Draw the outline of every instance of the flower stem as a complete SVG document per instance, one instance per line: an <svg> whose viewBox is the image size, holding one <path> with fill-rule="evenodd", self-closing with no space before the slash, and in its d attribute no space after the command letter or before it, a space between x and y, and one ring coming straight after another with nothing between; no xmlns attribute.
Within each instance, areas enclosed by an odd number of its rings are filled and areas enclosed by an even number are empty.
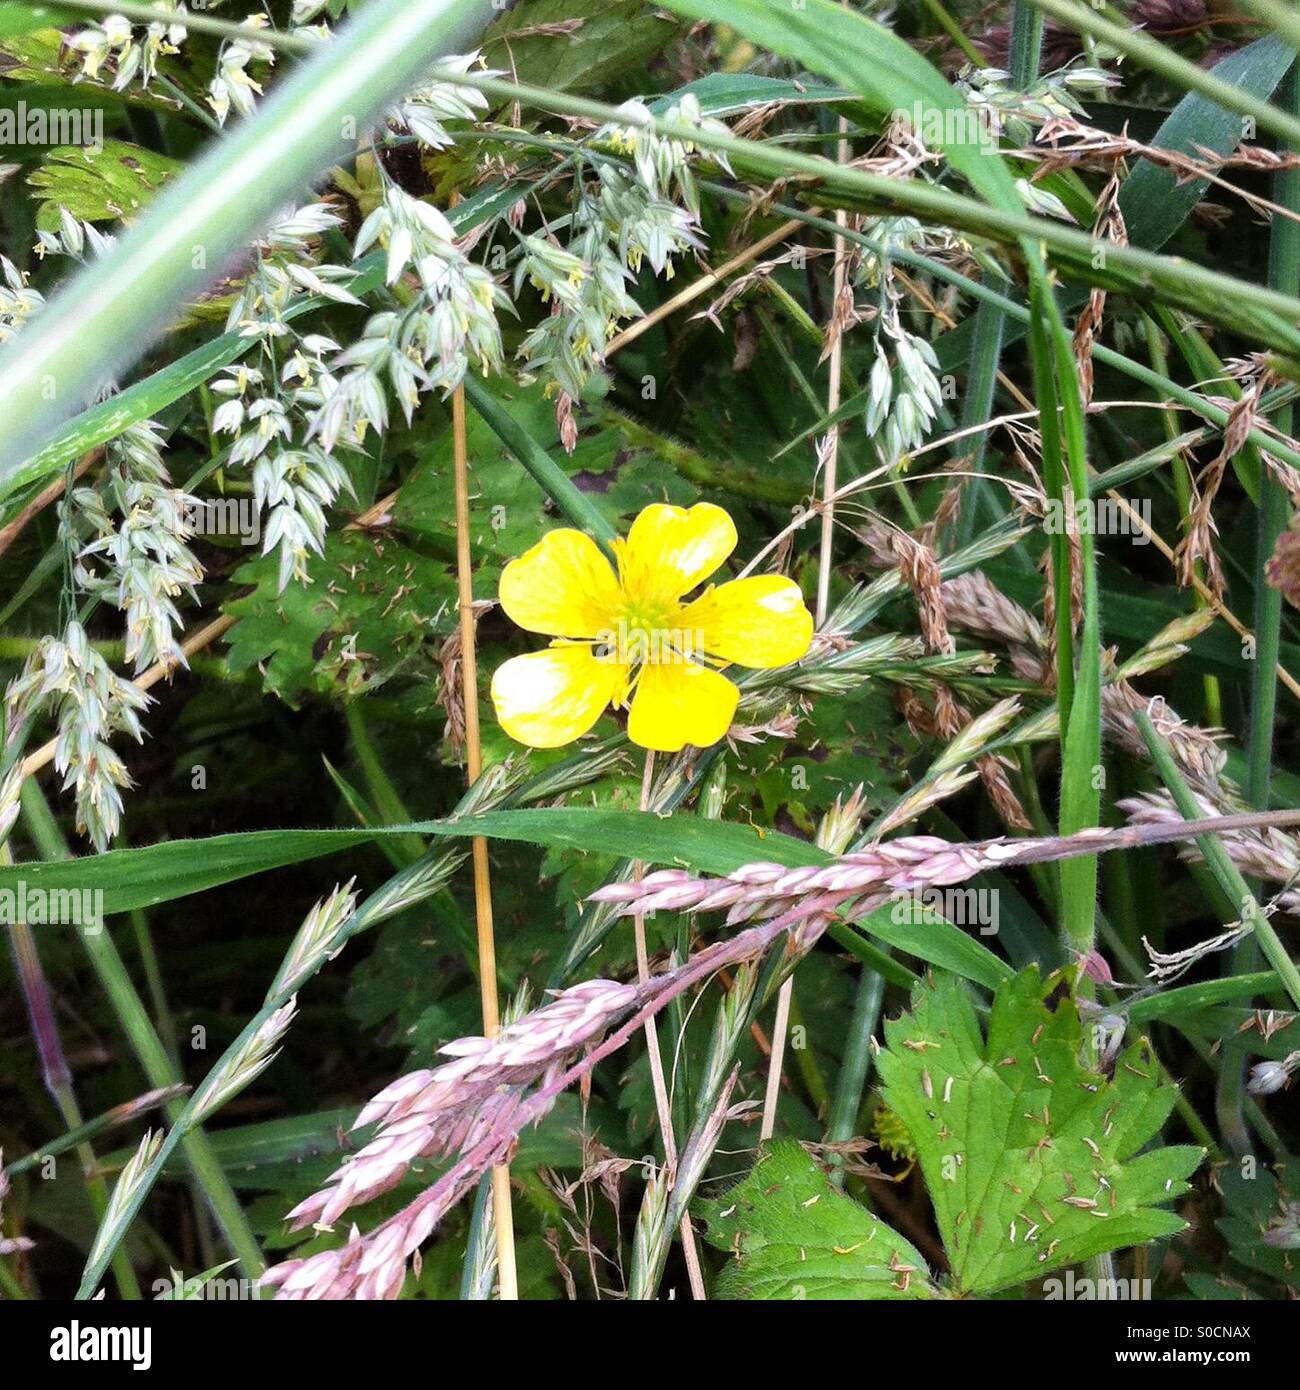
<svg viewBox="0 0 1300 1390"><path fill-rule="evenodd" d="M665 1181L670 1185L675 1174L677 1156L671 1104L666 1084L655 1016L651 1014L645 1020L644 1028L653 1089L664 1152ZM683 1213L680 1229L690 1285L694 1299L703 1300L707 1298L693 1230L688 1213ZM650 978L644 914L637 913L633 917L635 948L639 983L646 985ZM653 750L646 749L639 805L641 811L649 810L655 758ZM639 881L644 870L640 860L633 864L633 881Z"/></svg>
<svg viewBox="0 0 1300 1390"><path fill-rule="evenodd" d="M467 449L464 389L458 387L452 397L452 421L462 685L466 736L467 776L472 785L482 772L471 563ZM485 1037L492 1038L499 1032L500 1019L489 859L486 839L476 836L472 842L472 856L482 1017ZM491 1177L500 1297L502 1301L517 1301L518 1290L515 1260L511 1191L508 1165L495 1165Z"/></svg>

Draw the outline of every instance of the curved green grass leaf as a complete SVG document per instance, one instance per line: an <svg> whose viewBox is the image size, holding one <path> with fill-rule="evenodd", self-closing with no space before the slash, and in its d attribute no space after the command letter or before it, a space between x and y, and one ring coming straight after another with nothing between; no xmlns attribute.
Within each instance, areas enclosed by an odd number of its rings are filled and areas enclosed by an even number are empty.
<svg viewBox="0 0 1300 1390"><path fill-rule="evenodd" d="M977 983L992 991L1013 974L1011 967L974 936L931 911L917 908L909 899L876 910L856 924L855 928L890 946L896 952L906 954Z"/></svg>
<svg viewBox="0 0 1300 1390"><path fill-rule="evenodd" d="M723 875L747 863L765 860L796 867L830 862L824 852L807 842L747 825L702 820L690 815L660 817L651 813L583 808L492 811L478 816L413 822L405 825L330 829L290 829L233 833L196 840L178 840L70 860L0 867L0 895L19 892L20 881L30 890L103 892L106 916L148 907L281 867L339 853L384 837L422 835L459 839L477 836L614 855Z"/></svg>
<svg viewBox="0 0 1300 1390"><path fill-rule="evenodd" d="M811 105L851 100L854 94L847 89L793 81L755 74L715 72L707 74L647 103L652 113L661 114L687 94L695 96L704 114L720 117L767 104Z"/></svg>
<svg viewBox="0 0 1300 1390"><path fill-rule="evenodd" d="M1192 985L1163 990L1136 1001L1124 1012L1131 1025L1140 1025L1151 1021L1168 1019L1176 1024L1181 1014L1198 1012L1212 1005L1234 1000L1253 998L1275 992L1280 988L1280 979L1274 971L1263 971L1200 982Z"/></svg>
<svg viewBox="0 0 1300 1390"><path fill-rule="evenodd" d="M937 115L933 128L944 136L936 142L951 163L991 205L1019 213L1024 209L1010 171L986 139L973 139L975 123L961 97L932 65L909 44L891 30L861 14L827 0L806 0L798 7L775 0L666 0L666 8L688 16L730 26L753 42L800 63L861 96L871 108L883 115L919 106L923 113Z"/></svg>

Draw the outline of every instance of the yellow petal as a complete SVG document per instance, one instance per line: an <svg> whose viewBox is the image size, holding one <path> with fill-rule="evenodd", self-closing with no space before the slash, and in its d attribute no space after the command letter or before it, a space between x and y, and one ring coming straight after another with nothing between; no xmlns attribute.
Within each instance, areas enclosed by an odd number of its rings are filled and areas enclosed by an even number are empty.
<svg viewBox="0 0 1300 1390"><path fill-rule="evenodd" d="M556 646L508 660L495 671L490 692L500 725L511 738L528 746L540 748L558 747L570 743L591 729L612 699L624 688L628 675L627 669L615 662L596 658L590 646L577 644Z"/></svg>
<svg viewBox="0 0 1300 1390"><path fill-rule="evenodd" d="M500 578L499 595L504 612L522 629L551 636L593 639L612 627L620 607L620 589L612 568L593 540L578 530L563 528L551 531L523 555L507 564Z"/></svg>
<svg viewBox="0 0 1300 1390"><path fill-rule="evenodd" d="M663 752L677 752L687 743L706 748L723 737L730 725L738 703L739 691L727 678L708 668L684 661L643 666L631 706L628 727L629 738L639 746Z"/></svg>
<svg viewBox="0 0 1300 1390"><path fill-rule="evenodd" d="M735 526L727 512L713 504L701 503L687 509L657 503L643 509L631 526L626 542L620 547L619 558L623 587L634 602L643 604L674 603L715 571L733 551L738 540Z"/></svg>
<svg viewBox="0 0 1300 1390"><path fill-rule="evenodd" d="M808 652L813 632L813 619L805 605L799 587L790 579L776 575L764 575L735 580L710 589L683 609L677 621L683 630L700 632L704 650L711 655L750 668L774 668L797 660Z"/></svg>

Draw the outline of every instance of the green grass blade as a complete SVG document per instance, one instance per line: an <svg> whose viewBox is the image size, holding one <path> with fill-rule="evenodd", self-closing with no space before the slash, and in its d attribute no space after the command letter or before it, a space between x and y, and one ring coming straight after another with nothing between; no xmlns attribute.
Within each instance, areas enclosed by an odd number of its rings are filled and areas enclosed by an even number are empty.
<svg viewBox="0 0 1300 1390"><path fill-rule="evenodd" d="M1251 694L1247 750L1246 801L1255 808L1267 808L1270 802L1277 705L1277 674L1282 618L1282 593L1267 582L1266 567L1281 534L1286 529L1291 507L1285 490L1268 467L1260 468L1254 573L1254 659L1251 666ZM1300 223L1276 216L1271 229L1269 275L1272 287L1292 292L1300 291ZM1216 1107L1226 1133L1244 1134L1242 1118L1245 1082L1245 1056L1230 1051L1220 1071ZM1275 202L1294 211L1300 210L1300 172L1284 170L1275 180ZM1234 949L1225 967L1233 975L1251 970L1258 962L1258 943L1246 939ZM1284 84L1283 100L1291 111L1300 113L1300 72L1294 64ZM1272 421L1283 434L1291 435L1295 412L1289 403L1275 414Z"/></svg>
<svg viewBox="0 0 1300 1390"><path fill-rule="evenodd" d="M1182 226L1209 186L1208 180L1188 179L1145 158L1138 162L1120 190L1120 206L1132 243L1156 251ZM1163 122L1150 145L1201 159L1203 149L1227 156L1242 142L1242 118L1198 92L1187 93ZM1277 37L1261 38L1224 58L1211 69L1216 77L1260 99L1269 99L1295 58L1291 50Z"/></svg>
<svg viewBox="0 0 1300 1390"><path fill-rule="evenodd" d="M538 442L524 429L492 392L475 378L467 376L464 385L468 401L503 443L540 485L575 526L586 531L608 551L616 535L614 528L587 496L581 492Z"/></svg>
<svg viewBox="0 0 1300 1390"><path fill-rule="evenodd" d="M181 1082L163 1042L149 1018L113 940L101 922L99 930L78 931L95 972L150 1085L156 1089L171 1088ZM185 1137L185 1155L195 1179L229 1245L250 1279L258 1278L266 1263L242 1208L202 1130L196 1128ZM16 873L29 875L41 868L64 871L76 884L81 867L98 861L61 858L68 853L49 809L33 779L23 786L22 800L25 819L35 841L49 860L44 864L17 865ZM182 1109L179 1101L171 1101L164 1108L173 1121ZM116 1249L116 1243L105 1252L100 1277Z"/></svg>
<svg viewBox="0 0 1300 1390"><path fill-rule="evenodd" d="M423 835L454 839L474 835L559 848L578 848L715 873L726 873L746 863L769 860L793 866L827 863L827 856L814 846L781 833L733 823L702 821L691 815L661 817L638 812L579 808L494 811L482 815L350 829L245 831L195 840L166 841L147 847L116 850L84 859L0 867L0 890L20 894L19 881L30 891L102 891L107 916L174 900L274 869L345 851L381 838Z"/></svg>
<svg viewBox="0 0 1300 1390"><path fill-rule="evenodd" d="M961 420L964 429L987 421L991 417L1006 325L1006 312L986 299L980 303L976 313ZM1011 85L1022 92L1032 84L1039 71L1043 26L1043 16L1022 0L1017 0L1013 10L1011 34ZM1005 510L981 478L971 478L954 535L957 547L968 544L986 507L996 516ZM976 475L983 471L988 435L982 432L974 437L967 467Z"/></svg>
<svg viewBox="0 0 1300 1390"><path fill-rule="evenodd" d="M181 304L192 299L224 271L282 206L303 196L313 178L330 165L354 157L357 136L438 57L467 47L492 14L491 0L374 0L358 11L341 32L279 85L254 117L237 126L175 180L107 255L74 276L20 338L0 353L0 486L6 487L25 458L46 443L58 425L84 406L94 385L132 363Z"/></svg>
<svg viewBox="0 0 1300 1390"><path fill-rule="evenodd" d="M1060 828L1063 835L1099 824L1102 777L1100 719L1100 666L1101 634L1093 526L1086 521L1079 528L1079 561L1082 571L1083 622L1078 647L1078 663L1071 708L1063 720ZM1072 496L1081 501L1089 495L1082 392L1070 338L1051 294L1045 297L1050 309L1062 418L1065 454ZM1093 855L1066 860L1060 868L1063 917L1067 937L1076 951L1091 951L1096 929L1097 860ZM1069 610L1068 590L1057 590L1057 608Z"/></svg>
<svg viewBox="0 0 1300 1390"><path fill-rule="evenodd" d="M1196 845L1218 884L1230 902L1238 906L1241 920L1252 924L1254 936L1261 950L1293 1001L1300 1009L1300 973L1268 918L1261 910L1254 895L1218 838L1208 835L1196 838ZM1167 745L1144 710L1139 710L1134 716L1159 775L1185 819L1195 819L1200 813L1197 801L1185 782Z"/></svg>
<svg viewBox="0 0 1300 1390"><path fill-rule="evenodd" d="M1300 143L1300 119L1182 57L1168 45L1141 31L1128 29L1076 0L1027 0L1039 9L1082 34L1098 39L1133 61L1184 89L1198 92L1225 109L1253 119L1259 128L1293 144Z"/></svg>

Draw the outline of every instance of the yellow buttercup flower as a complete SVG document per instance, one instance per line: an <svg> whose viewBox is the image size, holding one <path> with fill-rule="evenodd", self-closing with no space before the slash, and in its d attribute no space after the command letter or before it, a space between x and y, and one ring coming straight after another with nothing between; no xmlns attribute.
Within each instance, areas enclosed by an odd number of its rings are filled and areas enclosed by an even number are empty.
<svg viewBox="0 0 1300 1390"><path fill-rule="evenodd" d="M498 594L504 611L521 628L557 639L546 649L505 661L494 674L491 693L500 725L514 740L533 747L559 747L589 732L608 706L629 707L628 732L633 742L648 749L673 753L688 744L705 747L724 737L740 699L737 687L716 668L727 664L772 669L800 659L810 646L814 624L795 582L778 575L761 575L710 586L689 602L686 597L721 566L738 543L734 523L722 508L702 503L686 509L655 503L638 514L626 539L614 542L617 574L590 536L573 529L556 529L503 570Z"/></svg>

